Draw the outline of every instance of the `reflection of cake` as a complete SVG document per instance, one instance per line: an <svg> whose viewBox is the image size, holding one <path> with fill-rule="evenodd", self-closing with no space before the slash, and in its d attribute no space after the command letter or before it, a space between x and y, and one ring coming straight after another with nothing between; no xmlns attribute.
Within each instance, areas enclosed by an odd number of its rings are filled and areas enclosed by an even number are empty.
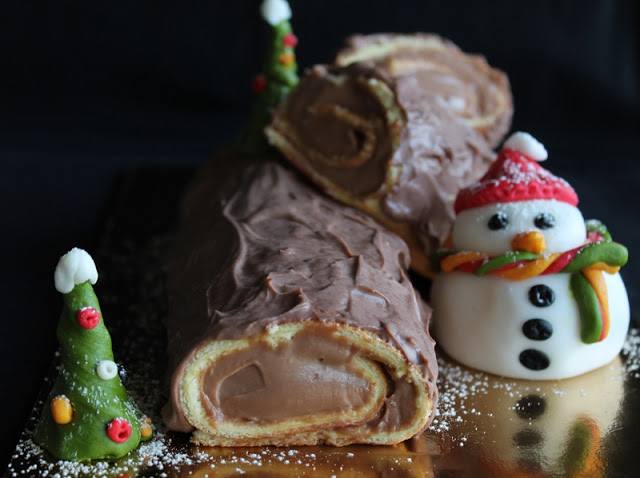
<svg viewBox="0 0 640 478"><path fill-rule="evenodd" d="M171 430L194 431L193 441L200 444L229 446L374 443L394 444L420 433L433 418L437 369L432 341L427 332L429 311L415 292L405 272L409 258L405 243L359 212L338 205L302 184L290 171L264 160L221 187L211 177L185 199L186 215L169 269L170 314L167 323L173 374L170 403L163 417Z"/></svg>
<svg viewBox="0 0 640 478"><path fill-rule="evenodd" d="M442 272L434 282L431 294L435 315L435 334L440 346L455 359L469 366L500 375L531 379L561 379L581 374L610 362L621 351L629 325L629 304L624 285L617 271L627 260L627 250L613 241L600 222L585 221L577 207L577 195L565 181L554 176L535 162L546 159L547 153L543 146L528 134L516 133L507 141L496 162L481 181L460 192L456 201L457 216L452 235L453 250L439 252L435 259Z"/></svg>
<svg viewBox="0 0 640 478"><path fill-rule="evenodd" d="M405 478L423 478L433 474L431 458L423 449L415 450L416 440L418 447L427 447L423 437L393 446L379 446L353 445L339 448L324 446L297 447L292 449L278 448L257 449L249 447L233 448L210 447L202 450L209 457L215 460L215 476L220 478L237 476L241 473L247 476L264 477L262 476L324 478L335 476L366 478L378 478L382 476L399 476ZM182 467L178 476L182 478L204 478L212 476L212 467L209 462Z"/></svg>
<svg viewBox="0 0 640 478"><path fill-rule="evenodd" d="M394 36L388 43L375 36L352 39L350 47L338 55L337 65L317 66L305 75L275 112L273 123L266 129L269 140L299 169L331 196L349 205L362 209L406 240L412 253L412 268L425 275L433 275L426 257L446 240L454 219L453 200L458 191L481 177L493 160L492 144L499 142L509 125L512 111L509 85L503 73L489 67L483 59L462 53L458 48L434 35ZM420 73L400 71L397 63L409 60ZM410 43L413 49L404 48Z"/></svg>
<svg viewBox="0 0 640 478"><path fill-rule="evenodd" d="M253 82L258 95L250 126L233 148L219 154L211 167L204 169L184 197L180 232L168 267L170 306L168 321L171 383L171 396L163 416L170 429L193 432L192 442L221 446L347 444L356 443L395 444L422 432L433 418L436 398L435 381L437 366L428 327L430 311L415 292L406 274L410 258L405 243L363 213L341 206L300 182L300 178L276 163L255 138L268 109L280 99L297 79L292 49L296 42L288 22L290 11L284 0L266 0L262 6L263 17L272 26L274 47L269 49L263 75Z"/></svg>

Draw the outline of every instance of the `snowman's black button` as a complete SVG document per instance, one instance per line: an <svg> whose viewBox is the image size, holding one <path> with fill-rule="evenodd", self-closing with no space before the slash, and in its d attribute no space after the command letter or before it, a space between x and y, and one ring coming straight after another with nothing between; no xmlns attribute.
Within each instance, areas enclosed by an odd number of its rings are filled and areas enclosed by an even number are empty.
<svg viewBox="0 0 640 478"><path fill-rule="evenodd" d="M541 470L543 469L538 451L535 449L523 450L519 450L523 456L519 456L516 461L517 465L517 469L522 476L543 476L546 474Z"/></svg>
<svg viewBox="0 0 640 478"><path fill-rule="evenodd" d="M529 291L529 299L532 304L537 307L546 307L552 305L555 300L555 294L553 290L549 287L543 284L539 284L532 287Z"/></svg>
<svg viewBox="0 0 640 478"><path fill-rule="evenodd" d="M546 402L544 398L536 394L532 394L522 397L516 404L515 411L519 418L526 420L533 420L543 416L546 410Z"/></svg>
<svg viewBox="0 0 640 478"><path fill-rule="evenodd" d="M518 447L527 448L531 448L539 446L544 440L543 435L538 431L534 429L522 429L516 433L513 437L513 443Z"/></svg>
<svg viewBox="0 0 640 478"><path fill-rule="evenodd" d="M550 361L547 355L542 352L538 350L532 349L528 349L521 352L519 357L520 363L525 367L531 370L537 371L546 369L550 366Z"/></svg>
<svg viewBox="0 0 640 478"><path fill-rule="evenodd" d="M531 319L527 321L523 324L522 331L526 337L532 340L545 340L551 337L553 330L552 324L543 319L539 319Z"/></svg>

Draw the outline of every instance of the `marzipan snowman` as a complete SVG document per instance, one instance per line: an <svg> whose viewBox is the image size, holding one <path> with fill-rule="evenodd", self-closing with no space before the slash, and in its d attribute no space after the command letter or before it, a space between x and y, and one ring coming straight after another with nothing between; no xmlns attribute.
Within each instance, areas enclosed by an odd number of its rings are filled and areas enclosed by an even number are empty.
<svg viewBox="0 0 640 478"><path fill-rule="evenodd" d="M548 156L544 146L527 133L517 132L507 140L496 161L481 180L460 192L455 202L456 218L452 233L453 250L441 251L433 257L434 264L440 271L432 286L431 297L434 314L434 335L439 346L454 359L468 366L498 375L526 379L561 379L579 375L608 363L618 355L626 338L630 315L628 297L618 269L627 262L627 249L612 241L604 225L597 221L585 221L577 206L578 198L571 186L539 165Z"/></svg>

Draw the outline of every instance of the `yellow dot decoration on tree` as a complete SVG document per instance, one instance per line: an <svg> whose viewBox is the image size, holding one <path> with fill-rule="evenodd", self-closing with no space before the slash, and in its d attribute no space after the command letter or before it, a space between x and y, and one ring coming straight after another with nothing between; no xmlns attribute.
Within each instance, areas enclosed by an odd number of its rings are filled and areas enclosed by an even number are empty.
<svg viewBox="0 0 640 478"><path fill-rule="evenodd" d="M54 420L57 424L63 425L67 424L71 422L73 418L73 408L69 399L69 398L64 395L57 395L51 402L51 410L52 416Z"/></svg>
<svg viewBox="0 0 640 478"><path fill-rule="evenodd" d="M140 423L140 430L142 439L150 437L152 434L152 429L151 425L152 423L150 418L146 416L145 416L141 418Z"/></svg>
<svg viewBox="0 0 640 478"><path fill-rule="evenodd" d="M290 66L294 63L295 59L295 55L291 53L284 53L280 55L279 54L278 60L282 65L286 67Z"/></svg>

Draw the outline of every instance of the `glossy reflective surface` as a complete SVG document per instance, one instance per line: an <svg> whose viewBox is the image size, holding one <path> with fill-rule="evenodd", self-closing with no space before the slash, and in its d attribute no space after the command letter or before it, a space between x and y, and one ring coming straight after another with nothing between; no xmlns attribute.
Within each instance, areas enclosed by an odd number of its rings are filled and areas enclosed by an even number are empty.
<svg viewBox="0 0 640 478"><path fill-rule="evenodd" d="M113 338L116 361L125 367L128 377L127 387L135 397L141 409L152 417L156 430L154 438L131 455L115 462L76 464L56 461L32 444L29 432L40 413L41 404L37 404L5 476L41 476L59 473L63 476L152 477L272 476L363 477L392 476L406 477L505 476L531 477L572 476L577 477L640 476L640 442L637 437L640 430L640 333L635 328L631 332L622 355L606 366L580 377L561 381L535 382L500 378L466 368L440 355L439 403L437 416L429 430L418 438L394 447L353 446L341 448L325 447L206 448L190 446L186 435L163 433L159 410L163 406L164 330L160 322L167 306L160 260L169 240L170 225L147 213L148 195L155 193L160 215L172 213L177 199L168 192L173 181L161 174L157 177L128 180L128 188L119 192L127 201L116 201L120 206L112 211L110 227L100 248L93 254L100 269L100 279L97 289L105 319ZM43 386L42 397L46 396L55 372L53 368Z"/></svg>
<svg viewBox="0 0 640 478"><path fill-rule="evenodd" d="M626 465L632 465L634 445L627 437L624 407L634 407L638 386L638 378L631 365L638 358L618 357L608 365L582 376L560 381L526 381L501 378L470 370L442 359L442 377L440 389L447 403L441 405L441 411L449 410L452 418L444 419L449 429L432 438L442 447L440 460L434 460L435 469L461 468L466 472L483 476L607 476ZM635 330L628 343L638 341ZM637 354L637 347L633 346L632 354Z"/></svg>

